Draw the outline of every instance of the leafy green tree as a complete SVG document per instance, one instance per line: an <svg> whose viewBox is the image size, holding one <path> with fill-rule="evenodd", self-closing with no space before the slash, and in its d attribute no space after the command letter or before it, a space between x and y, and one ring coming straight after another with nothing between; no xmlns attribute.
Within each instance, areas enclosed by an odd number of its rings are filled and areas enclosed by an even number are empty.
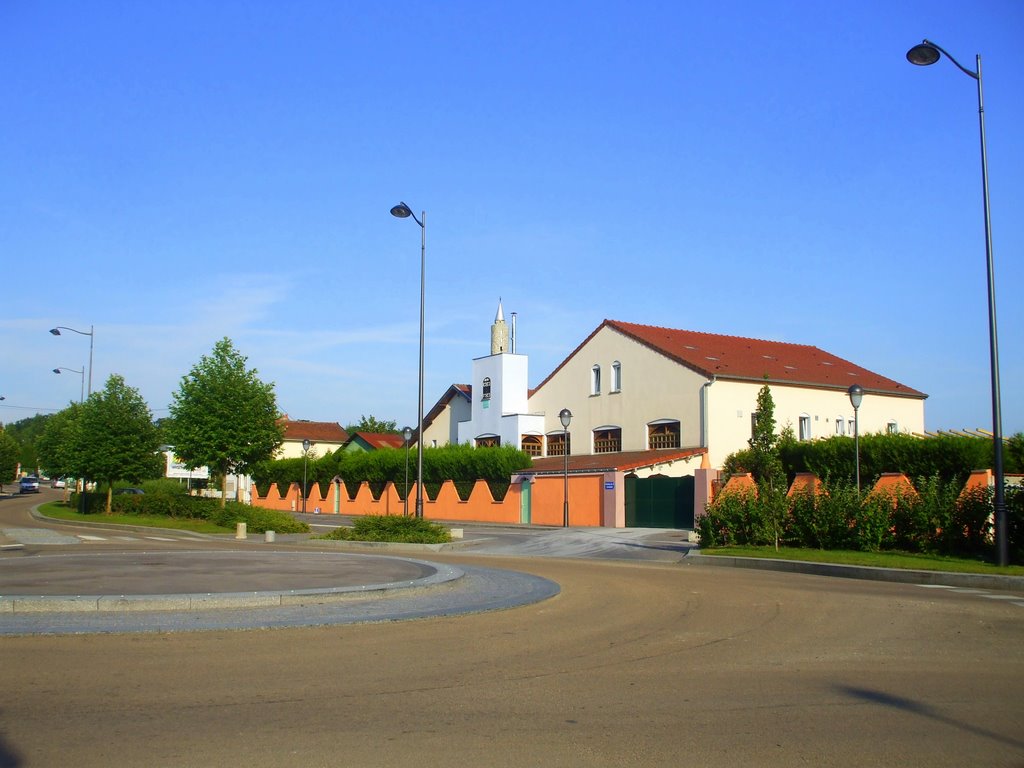
<svg viewBox="0 0 1024 768"><path fill-rule="evenodd" d="M765 384L758 393L751 438L748 442L750 450L748 460L750 465L749 469L758 485L765 485L771 489L783 488L785 484L785 474L779 454L779 438L775 431L776 423L774 415L775 406L769 386Z"/></svg>
<svg viewBox="0 0 1024 768"><path fill-rule="evenodd" d="M52 416L48 414L38 414L6 425L5 431L18 442L20 449L18 460L24 471L35 472L39 467L39 459L36 445L38 438L44 430L47 422Z"/></svg>
<svg viewBox="0 0 1024 768"><path fill-rule="evenodd" d="M273 383L264 383L258 378L256 369L246 369L247 358L237 351L230 339L225 337L214 345L211 356L204 355L181 382L170 407L171 421L166 426L166 436L177 454L190 469L208 466L222 477L234 473L246 473L256 464L269 460L283 439ZM222 495L222 505L226 504L226 495Z"/></svg>
<svg viewBox="0 0 1024 768"><path fill-rule="evenodd" d="M42 467L50 477L60 477L64 476L81 477L81 468L77 462L78 435L84 404L75 403L53 415L46 423L46 427L37 440L37 446Z"/></svg>
<svg viewBox="0 0 1024 768"><path fill-rule="evenodd" d="M392 420L379 420L373 416L361 415L359 421L346 427L346 431L350 434L357 432L380 433L396 433L400 432L396 421Z"/></svg>
<svg viewBox="0 0 1024 768"><path fill-rule="evenodd" d="M77 427L71 430L74 436L69 464L80 469L80 477L107 481L106 513L110 513L112 487L115 480L138 482L155 474L158 466L158 438L150 410L137 390L125 384L124 378L114 373L108 379L104 389L89 396L76 420Z"/></svg>
<svg viewBox="0 0 1024 768"><path fill-rule="evenodd" d="M17 471L21 447L18 441L0 426L0 492L2 492L4 483L8 481L13 481Z"/></svg>

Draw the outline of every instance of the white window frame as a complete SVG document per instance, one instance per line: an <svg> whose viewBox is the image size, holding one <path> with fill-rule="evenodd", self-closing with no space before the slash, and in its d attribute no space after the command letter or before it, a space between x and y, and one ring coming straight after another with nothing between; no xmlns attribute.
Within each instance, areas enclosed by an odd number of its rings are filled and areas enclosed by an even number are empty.
<svg viewBox="0 0 1024 768"><path fill-rule="evenodd" d="M601 366L598 364L594 364L591 369L591 395L601 395Z"/></svg>
<svg viewBox="0 0 1024 768"><path fill-rule="evenodd" d="M812 440L812 421L810 415L806 414L800 414L798 425L799 423L799 440L803 441Z"/></svg>
<svg viewBox="0 0 1024 768"><path fill-rule="evenodd" d="M611 392L621 392L621 386L622 382L621 373L621 362L617 360L611 364L612 377L611 386Z"/></svg>

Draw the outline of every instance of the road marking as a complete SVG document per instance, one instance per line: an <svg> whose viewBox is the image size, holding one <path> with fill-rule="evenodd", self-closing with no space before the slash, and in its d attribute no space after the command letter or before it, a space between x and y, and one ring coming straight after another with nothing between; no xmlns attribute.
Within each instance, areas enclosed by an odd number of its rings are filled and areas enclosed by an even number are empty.
<svg viewBox="0 0 1024 768"><path fill-rule="evenodd" d="M96 536L79 534L77 538L88 541L102 541L106 540L105 537Z"/></svg>
<svg viewBox="0 0 1024 768"><path fill-rule="evenodd" d="M181 541L178 539L165 537L151 536L147 536L144 538L151 540L157 541L172 542Z"/></svg>
<svg viewBox="0 0 1024 768"><path fill-rule="evenodd" d="M1024 599L1020 595L1001 593L995 593L989 590L973 588L958 587L950 585L924 584L918 584L917 586L927 589L941 589L956 594L981 597L986 599L1002 601L1006 601L1015 606L1024 607Z"/></svg>

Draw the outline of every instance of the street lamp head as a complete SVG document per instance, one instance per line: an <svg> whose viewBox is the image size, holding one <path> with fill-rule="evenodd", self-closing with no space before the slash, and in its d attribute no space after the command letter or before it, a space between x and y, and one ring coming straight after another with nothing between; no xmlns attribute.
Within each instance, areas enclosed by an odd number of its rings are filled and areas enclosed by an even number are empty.
<svg viewBox="0 0 1024 768"><path fill-rule="evenodd" d="M51 328L49 332L53 335L57 336L61 336L60 330L57 328Z"/></svg>
<svg viewBox="0 0 1024 768"><path fill-rule="evenodd" d="M848 393L852 407L856 410L860 407L863 397L864 392L862 387L857 384L853 384L848 388Z"/></svg>
<svg viewBox="0 0 1024 768"><path fill-rule="evenodd" d="M923 66L931 65L937 62L941 56L940 51L936 46L927 41L925 41L909 49L906 55L907 60L914 65Z"/></svg>
<svg viewBox="0 0 1024 768"><path fill-rule="evenodd" d="M404 441L407 445L410 442L412 434L412 428L408 426L403 428L403 435Z"/></svg>
<svg viewBox="0 0 1024 768"><path fill-rule="evenodd" d="M398 218L407 218L411 216L412 212L408 205L401 201L399 204L392 207L390 211L390 214Z"/></svg>
<svg viewBox="0 0 1024 768"><path fill-rule="evenodd" d="M311 441L308 439L304 439L302 443L303 449L304 452L308 452L311 446Z"/></svg>
<svg viewBox="0 0 1024 768"><path fill-rule="evenodd" d="M564 429L566 429L569 427L572 417L571 411L567 408L563 408L559 414L559 419Z"/></svg>
<svg viewBox="0 0 1024 768"><path fill-rule="evenodd" d="M59 374L61 373L61 369L59 368L55 368L53 369L52 369L55 374Z"/></svg>

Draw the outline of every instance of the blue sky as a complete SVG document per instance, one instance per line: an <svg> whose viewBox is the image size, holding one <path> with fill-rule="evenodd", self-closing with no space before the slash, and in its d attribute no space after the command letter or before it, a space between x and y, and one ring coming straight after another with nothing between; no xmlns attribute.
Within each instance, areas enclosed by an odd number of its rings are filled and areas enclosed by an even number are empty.
<svg viewBox="0 0 1024 768"><path fill-rule="evenodd" d="M359 2L10 2L0 3L0 254L6 275L1 324L0 422L60 409L79 395L79 376L50 370L87 366L88 338L46 333L55 324L95 331L94 389L118 372L163 416L181 378L220 337L229 336L265 380L275 382L280 407L292 417L350 423L363 414L414 424L416 415L420 229L387 213L400 199L427 213L426 401L429 407L451 383L469 380L472 358L489 353L489 329L499 297L518 318L518 351L530 355L530 384L537 384L605 318L814 345L928 393L928 429L991 427L985 263L976 85L946 60L924 69L905 62L906 50L927 36L973 70L975 53L983 55L1005 432L1024 431L1024 265L1024 141L1023 2L898 2L454 2L383 4Z"/></svg>

